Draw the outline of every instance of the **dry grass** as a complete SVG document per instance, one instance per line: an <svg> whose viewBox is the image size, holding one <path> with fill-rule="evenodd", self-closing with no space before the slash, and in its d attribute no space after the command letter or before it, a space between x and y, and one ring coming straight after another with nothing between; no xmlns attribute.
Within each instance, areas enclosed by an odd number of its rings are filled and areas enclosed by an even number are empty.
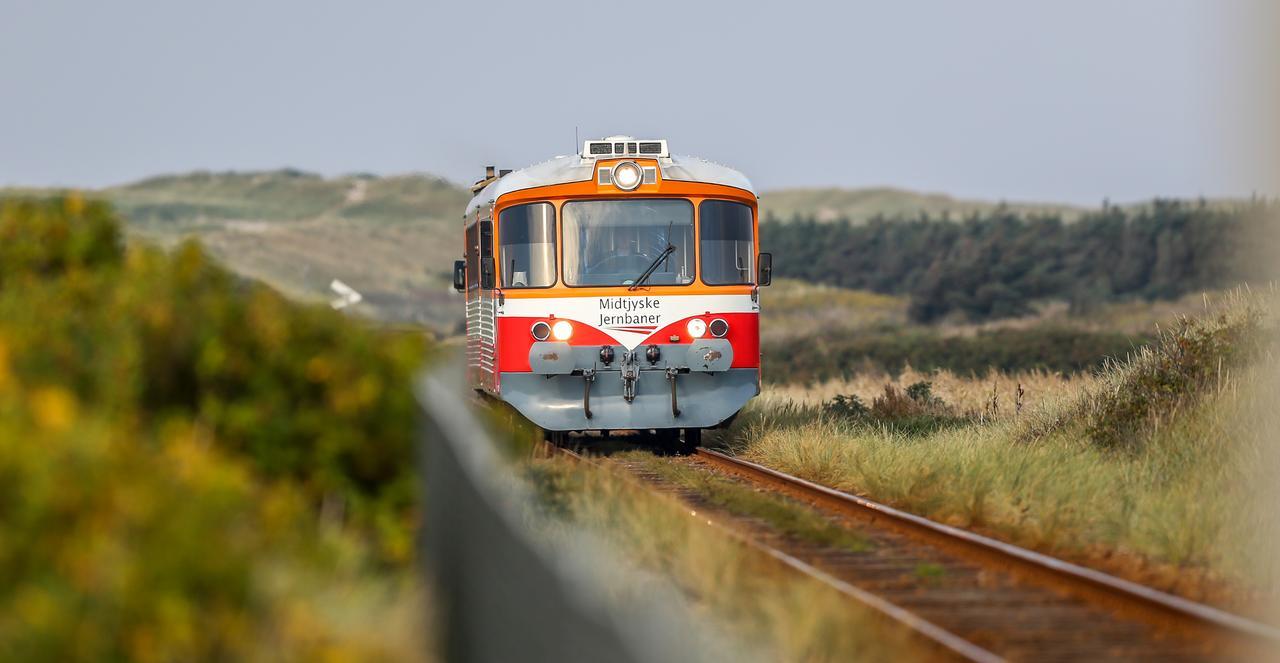
<svg viewBox="0 0 1280 663"><path fill-rule="evenodd" d="M856 395L868 404L882 393L887 384L901 391L918 382L931 382L932 393L961 412L987 413L994 402L997 414L1015 414L1020 401L1025 410L1039 407L1082 389L1087 389L1096 379L1085 374L1073 376L1044 371L1030 371L1011 374L993 373L982 379L957 375L949 371L921 372L908 367L897 376L881 372L860 374L844 380L832 380L812 385L767 385L757 401L767 406L790 403L814 406L830 401L837 395Z"/></svg>
<svg viewBox="0 0 1280 663"><path fill-rule="evenodd" d="M971 380L948 374L876 376L810 388L772 388L737 423L725 442L752 460L957 525L975 528L1003 539L1081 561L1194 598L1243 607L1280 586L1280 569L1272 552L1280 541L1272 502L1257 499L1260 494L1275 497L1276 448L1271 436L1280 426L1273 377L1280 369L1280 360L1265 352L1231 362L1230 353L1211 371L1185 369L1192 378L1180 383L1149 367L1164 353L1173 353L1176 367L1186 343L1173 342L1117 365L1099 377L1077 378L1038 374ZM875 421L826 415L818 405L836 393L857 394L867 403L889 383L900 389L920 379L933 381L933 393L960 410L979 414L964 425L909 433ZM1134 426L1119 428L1132 442L1119 447L1092 439L1097 415L1132 417ZM1257 300L1240 294L1228 318L1209 318L1198 324L1212 331L1241 320L1241 307ZM1172 398L1159 395L1172 384L1187 392ZM1016 406L1016 386L1021 383L1025 391L1021 413ZM1149 389L1151 398L1121 397ZM1194 364L1207 367L1213 357L1199 357ZM989 410L993 384L998 410Z"/></svg>
<svg viewBox="0 0 1280 663"><path fill-rule="evenodd" d="M533 473L547 509L560 517L545 533L554 542L559 527L583 527L602 536L614 549L625 552L618 563L640 574L620 573L610 580L640 577L656 583L655 573L670 578L692 602L693 613L706 617L744 650L760 654L760 659L801 661L872 660L921 660L929 656L904 631L882 622L837 592L779 567L775 562L737 543L689 512L676 499L648 491L611 471L553 460L535 462ZM647 591L639 586L611 587L620 600ZM724 651L725 660L736 659L741 652Z"/></svg>

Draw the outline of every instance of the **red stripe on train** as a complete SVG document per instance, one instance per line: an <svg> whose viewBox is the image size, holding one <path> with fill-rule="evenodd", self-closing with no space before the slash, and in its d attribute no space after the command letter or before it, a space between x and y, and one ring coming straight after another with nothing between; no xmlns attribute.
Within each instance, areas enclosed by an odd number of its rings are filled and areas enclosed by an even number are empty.
<svg viewBox="0 0 1280 663"><path fill-rule="evenodd" d="M693 340L686 331L687 321L693 317L701 318L708 323L718 318L723 319L729 324L729 330L725 337L734 349L732 368L760 368L758 313L726 313L691 316L668 325L647 336L642 345L653 343L666 344L676 343L687 344ZM500 372L530 372L529 351L534 341L530 332L532 325L539 320L552 321L548 317L497 317L497 367ZM573 325L574 332L568 342L572 346L622 345L620 341L611 335L594 327L564 318L557 318L567 320ZM670 339L674 336L679 337L675 342Z"/></svg>

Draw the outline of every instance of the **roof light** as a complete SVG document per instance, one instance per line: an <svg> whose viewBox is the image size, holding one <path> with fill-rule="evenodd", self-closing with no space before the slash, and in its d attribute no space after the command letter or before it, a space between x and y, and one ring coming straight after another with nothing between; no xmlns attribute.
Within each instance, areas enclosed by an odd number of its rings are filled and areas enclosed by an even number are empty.
<svg viewBox="0 0 1280 663"><path fill-rule="evenodd" d="M628 161L621 163L614 167L612 175L613 182L616 187L625 191L630 191L635 189L641 184L643 177L642 170L636 163Z"/></svg>
<svg viewBox="0 0 1280 663"><path fill-rule="evenodd" d="M565 320L559 320L552 326L552 333L555 339L562 341L567 340L572 336L573 328L571 324Z"/></svg>
<svg viewBox="0 0 1280 663"><path fill-rule="evenodd" d="M687 324L687 331L692 338L700 338L707 332L707 326L705 322L698 318L692 318Z"/></svg>

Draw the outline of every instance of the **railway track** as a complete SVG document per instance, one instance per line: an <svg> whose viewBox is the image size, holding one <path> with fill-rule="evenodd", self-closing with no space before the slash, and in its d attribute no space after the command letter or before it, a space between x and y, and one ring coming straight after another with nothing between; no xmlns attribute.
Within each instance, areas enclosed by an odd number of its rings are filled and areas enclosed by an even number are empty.
<svg viewBox="0 0 1280 663"><path fill-rule="evenodd" d="M782 535L764 522L719 510L696 492L675 486L639 462L603 459L556 447L555 452L589 462L607 462L621 467L655 490L670 493L739 539L798 572L819 580L892 621L906 626L945 655L969 661L1042 660L1275 660L1280 646L1280 630L1204 605L1054 558L933 521L711 450L699 449L693 456L668 458L669 462L689 463L798 501L864 536L873 545L862 551L833 548Z"/></svg>

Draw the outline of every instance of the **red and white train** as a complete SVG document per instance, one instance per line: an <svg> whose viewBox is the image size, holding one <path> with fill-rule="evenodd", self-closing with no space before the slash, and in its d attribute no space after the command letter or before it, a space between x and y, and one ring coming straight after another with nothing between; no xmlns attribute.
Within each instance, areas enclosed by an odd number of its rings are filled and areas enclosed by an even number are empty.
<svg viewBox="0 0 1280 663"><path fill-rule="evenodd" d="M617 136L585 142L581 154L559 157L518 171L486 172L465 212L464 259L454 265L454 286L466 295L468 380L475 389L506 402L553 437L572 431L645 430L688 447L697 446L702 430L726 424L760 391L759 288L770 282L771 256L758 250L758 198L748 179L736 170L696 158L670 155L666 141Z"/></svg>

